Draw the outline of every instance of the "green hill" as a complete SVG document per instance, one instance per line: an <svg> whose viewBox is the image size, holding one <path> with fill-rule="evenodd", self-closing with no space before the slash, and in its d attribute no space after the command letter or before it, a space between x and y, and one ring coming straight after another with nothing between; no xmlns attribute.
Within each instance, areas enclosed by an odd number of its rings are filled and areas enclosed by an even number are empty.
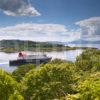
<svg viewBox="0 0 100 100"><path fill-rule="evenodd" d="M6 52L16 52L25 50L32 51L49 51L58 50L56 51L61 50L69 50L76 49L68 46L65 46L61 44L57 44L48 42L36 42L30 41L16 40L3 40L1 41L0 42L0 47L1 49L0 50Z"/></svg>

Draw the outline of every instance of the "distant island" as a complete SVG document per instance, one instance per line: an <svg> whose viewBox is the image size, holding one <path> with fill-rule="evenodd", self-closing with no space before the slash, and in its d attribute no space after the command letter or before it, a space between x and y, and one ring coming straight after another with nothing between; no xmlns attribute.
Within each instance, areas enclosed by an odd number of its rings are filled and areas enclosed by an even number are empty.
<svg viewBox="0 0 100 100"><path fill-rule="evenodd" d="M0 50L1 52L12 53L22 51L38 51L36 52L41 51L39 52L44 51L42 52L49 51L56 51L71 50L81 49L85 49L88 47L74 47L66 46L62 44L55 42L57 43L49 42L36 42L32 41L20 40L1 40L0 43Z"/></svg>
<svg viewBox="0 0 100 100"><path fill-rule="evenodd" d="M51 43L53 42L49 43L51 42L38 42L28 41L24 40L26 41L22 40L1 40L0 43L0 51L9 53L23 51L52 51L56 50L54 51L68 50L74 50L78 48L66 46L62 45L64 44Z"/></svg>

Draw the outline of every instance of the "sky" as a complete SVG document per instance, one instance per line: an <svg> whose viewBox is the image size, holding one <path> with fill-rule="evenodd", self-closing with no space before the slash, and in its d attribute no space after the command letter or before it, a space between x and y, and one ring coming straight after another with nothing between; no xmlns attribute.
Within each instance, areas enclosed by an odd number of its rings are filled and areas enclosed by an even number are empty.
<svg viewBox="0 0 100 100"><path fill-rule="evenodd" d="M53 41L68 42L78 40L80 39L85 40L92 41L96 41L100 40L100 0L0 0L0 40L5 39L18 39L23 40L42 41Z"/></svg>

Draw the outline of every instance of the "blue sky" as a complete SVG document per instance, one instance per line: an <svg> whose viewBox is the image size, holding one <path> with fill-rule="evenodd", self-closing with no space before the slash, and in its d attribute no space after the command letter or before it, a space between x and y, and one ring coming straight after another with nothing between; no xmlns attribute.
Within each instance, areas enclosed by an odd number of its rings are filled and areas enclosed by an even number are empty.
<svg viewBox="0 0 100 100"><path fill-rule="evenodd" d="M3 25L15 24L21 22L34 22L51 23L57 23L61 24L70 25L77 21L84 19L86 19L90 17L99 16L100 16L100 0L77 0L77 2L74 0L30 0L30 1L33 7L34 6L41 14L41 16L29 17L21 17L23 16L15 17L7 16L1 12L0 13L0 23L1 27Z"/></svg>
<svg viewBox="0 0 100 100"><path fill-rule="evenodd" d="M56 37L60 38L61 35L62 37L61 41L65 40L64 41L68 40L67 37L71 37L70 38L69 40L73 40L81 38L85 38L89 40L98 40L100 36L99 30L100 24L100 0L4 0L0 0L0 29L1 31L0 35L2 39L6 34L7 38L12 38L18 35L19 34L15 35L17 33L10 29L15 29L15 31L20 32L19 30L20 26L23 26L23 29L26 27L30 27L30 24L33 28L33 30L32 32L31 30L31 36L43 37L48 39L48 37L54 37L54 40L56 40ZM27 35L27 37L29 36L28 33L30 33L30 29L28 28L25 32L22 30L23 31L23 35L21 34L23 37ZM57 31L58 30L55 31L55 27L57 29L59 28L59 25L61 25L61 30ZM50 29L50 27L54 27L50 30L54 30L53 32L49 31ZM37 28L35 29L34 28L36 26L32 24L36 24ZM38 30L38 28L42 29L38 31L35 30L37 29ZM43 30L45 26L47 29ZM10 33L6 31L10 30L10 32ZM16 27L17 25L17 29L16 31ZM48 31L48 26L49 28L49 30ZM32 35L32 34L36 34L34 35ZM51 39L51 38L49 39L50 41ZM24 23L25 25L22 24ZM60 39L58 39L59 40L60 42Z"/></svg>

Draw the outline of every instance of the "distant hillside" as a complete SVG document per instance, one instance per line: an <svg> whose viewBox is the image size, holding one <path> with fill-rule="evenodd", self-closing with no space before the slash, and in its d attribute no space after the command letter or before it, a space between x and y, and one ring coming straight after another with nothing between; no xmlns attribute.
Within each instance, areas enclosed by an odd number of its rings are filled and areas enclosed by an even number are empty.
<svg viewBox="0 0 100 100"><path fill-rule="evenodd" d="M67 43L70 44L100 44L100 40L98 41L94 41L82 40L76 40L78 41L74 41Z"/></svg>
<svg viewBox="0 0 100 100"><path fill-rule="evenodd" d="M36 42L30 41L16 40L3 40L1 41L0 42L0 49L1 47L0 51L9 52L16 52L26 50L31 51L35 51L40 50L45 51L60 50L69 50L76 49L68 46L64 46L63 44L56 43L50 42L52 43L48 42Z"/></svg>
<svg viewBox="0 0 100 100"><path fill-rule="evenodd" d="M36 47L34 48L39 47L54 47L52 46L56 47L54 46L59 47L64 46L61 44L57 44L46 42L36 42L30 41L16 40L3 40L1 41L0 42L0 47L4 47L5 48L10 47L14 47L18 46L19 47L24 47L22 46L27 47Z"/></svg>

